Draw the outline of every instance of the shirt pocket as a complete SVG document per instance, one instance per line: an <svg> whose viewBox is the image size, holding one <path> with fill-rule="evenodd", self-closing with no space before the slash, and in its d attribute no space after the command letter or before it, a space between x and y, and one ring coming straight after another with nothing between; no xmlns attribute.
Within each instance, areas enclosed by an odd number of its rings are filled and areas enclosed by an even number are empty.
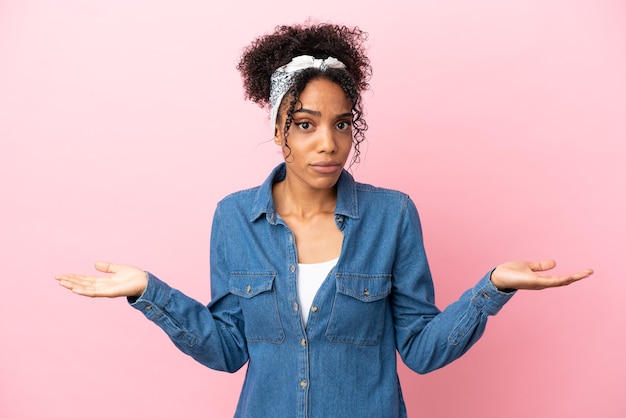
<svg viewBox="0 0 626 418"><path fill-rule="evenodd" d="M326 331L326 336L329 341L349 343L364 345L375 345L379 343L383 330L385 315L386 299L391 291L391 275L376 275L337 273L336 277L337 291Z"/></svg>
<svg viewBox="0 0 626 418"><path fill-rule="evenodd" d="M239 297L240 304L244 318L244 328L247 341L252 342L264 342L281 343L285 337L278 309L278 305L274 283L276 275L272 273L263 273L259 274L249 273L231 273L229 281L230 293Z"/></svg>

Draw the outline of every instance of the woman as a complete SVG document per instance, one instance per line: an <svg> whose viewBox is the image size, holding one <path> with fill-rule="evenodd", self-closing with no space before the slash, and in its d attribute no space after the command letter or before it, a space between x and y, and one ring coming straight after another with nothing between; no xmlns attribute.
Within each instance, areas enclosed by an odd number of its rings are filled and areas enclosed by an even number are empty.
<svg viewBox="0 0 626 418"><path fill-rule="evenodd" d="M98 262L95 269L113 275L97 277L69 274L57 276L60 285L84 296L128 297L130 304L163 329L178 348L210 368L233 372L248 363L247 373L235 416L274 417L400 417L407 416L396 371L396 350L410 368L421 374L440 368L461 356L482 336L488 316L496 314L517 289L538 289L565 285L592 275L591 269L566 276L552 276L541 273L554 267L554 261L504 263L495 268L442 312L434 304L433 285L423 246L418 214L412 201L403 193L358 183L343 169L353 151L352 165L359 158L359 145L368 126L362 118L361 93L366 88L371 71L363 46L365 35L361 30L332 25L278 27L274 33L258 38L245 50L238 68L243 76L247 98L263 106L269 106L275 143L282 149L284 160L261 186L229 195L217 205L211 233L211 301L208 307L180 293L152 275L135 267Z"/></svg>

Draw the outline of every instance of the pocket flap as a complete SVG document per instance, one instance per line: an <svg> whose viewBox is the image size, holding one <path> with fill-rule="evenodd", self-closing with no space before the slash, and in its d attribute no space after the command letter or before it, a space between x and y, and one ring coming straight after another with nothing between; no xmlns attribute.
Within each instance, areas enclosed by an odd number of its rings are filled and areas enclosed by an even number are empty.
<svg viewBox="0 0 626 418"><path fill-rule="evenodd" d="M275 277L275 274L231 274L229 284L230 292L236 295L246 298L250 298L264 292L272 290Z"/></svg>
<svg viewBox="0 0 626 418"><path fill-rule="evenodd" d="M338 292L352 297L364 302L370 302L382 299L389 295L391 291L391 275L376 275L378 276L341 273L337 273L337 290Z"/></svg>

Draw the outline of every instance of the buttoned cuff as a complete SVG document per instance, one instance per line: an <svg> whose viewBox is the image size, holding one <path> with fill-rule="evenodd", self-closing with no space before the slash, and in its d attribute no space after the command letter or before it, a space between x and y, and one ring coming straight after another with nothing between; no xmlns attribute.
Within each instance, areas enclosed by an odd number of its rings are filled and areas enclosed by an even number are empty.
<svg viewBox="0 0 626 418"><path fill-rule="evenodd" d="M147 277L148 278L146 287L140 298L132 297L128 297L127 300L132 307L146 313L154 307L158 307L162 310L166 305L170 297L171 289L166 283L157 278L157 277L146 271Z"/></svg>
<svg viewBox="0 0 626 418"><path fill-rule="evenodd" d="M490 278L493 271L493 269L482 278L472 290L472 297L471 301L481 310L490 315L496 315L500 310L513 296L516 292L515 290L508 292L501 291L491 282Z"/></svg>

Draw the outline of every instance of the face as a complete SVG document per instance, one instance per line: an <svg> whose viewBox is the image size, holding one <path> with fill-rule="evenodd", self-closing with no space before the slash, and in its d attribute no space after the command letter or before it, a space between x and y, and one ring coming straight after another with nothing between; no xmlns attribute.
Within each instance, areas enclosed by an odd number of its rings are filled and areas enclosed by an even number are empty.
<svg viewBox="0 0 626 418"><path fill-rule="evenodd" d="M343 90L338 84L326 79L313 79L307 85L299 96L302 107L293 112L293 120L288 132L287 142L290 147L286 147L283 135L286 109L281 109L280 121L277 125L275 141L282 149L287 165L287 175L286 180L313 189L329 189L334 187L349 156L352 145L352 118L351 105Z"/></svg>

